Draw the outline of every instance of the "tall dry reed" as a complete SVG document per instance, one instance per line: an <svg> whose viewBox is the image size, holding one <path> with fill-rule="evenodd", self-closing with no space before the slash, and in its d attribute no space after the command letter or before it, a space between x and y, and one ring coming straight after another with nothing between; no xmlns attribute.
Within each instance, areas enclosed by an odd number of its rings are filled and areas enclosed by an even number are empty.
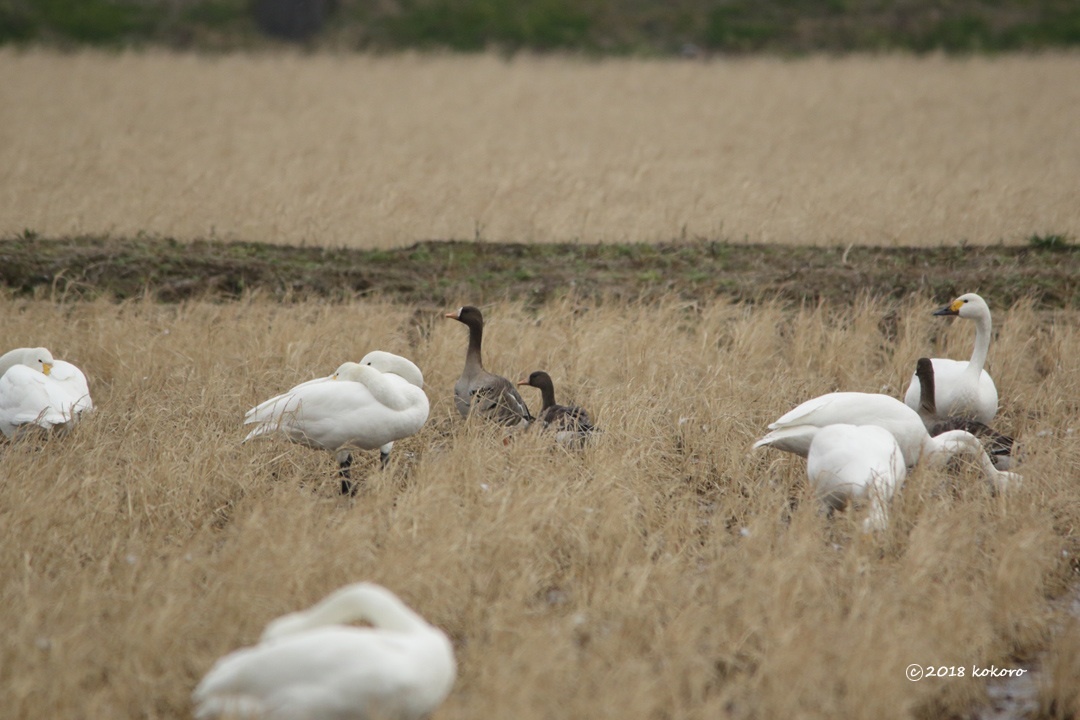
<svg viewBox="0 0 1080 720"><path fill-rule="evenodd" d="M267 621L360 578L385 584L453 637L461 674L438 718L907 718L961 714L986 697L970 666L1008 665L1052 644L1053 601L1071 582L1080 499L1075 426L1080 385L1080 314L996 308L991 364L1003 401L997 424L1023 442L1025 485L1007 497L993 497L971 468L914 472L894 504L891 527L878 539L861 535L859 512L823 518L806 489L802 459L749 447L771 420L808 397L836 389L901 392L919 354L967 357L971 328L930 316L931 299L894 303L856 299L848 306L805 308L664 302L632 305L562 299L530 311L514 303L487 306L486 367L515 379L539 368L551 372L560 399L587 406L605 432L581 453L562 451L541 436L523 435L504 445L501 430L462 421L453 410L451 387L464 361L465 328L439 314L376 301L279 305L255 298L230 304L0 302L0 334L6 347L42 344L86 370L98 410L72 435L0 447L0 608L0 706L9 718L182 718L190 715L189 692L218 656L256 640ZM396 445L389 472L378 472L373 452L358 464L367 479L355 501L338 496L332 456L275 439L240 445L242 412L257 402L376 347L406 354L424 370L433 413L421 433ZM1076 702L1066 671L1076 656L1060 650L1047 680L1046 705ZM909 682L904 671L910 663L966 667L966 677Z"/></svg>

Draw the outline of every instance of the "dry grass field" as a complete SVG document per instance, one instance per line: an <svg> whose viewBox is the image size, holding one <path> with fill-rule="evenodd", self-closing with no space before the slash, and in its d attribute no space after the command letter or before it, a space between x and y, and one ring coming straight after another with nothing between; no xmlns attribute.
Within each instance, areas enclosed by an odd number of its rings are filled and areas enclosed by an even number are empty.
<svg viewBox="0 0 1080 720"><path fill-rule="evenodd" d="M1023 487L995 498L971 468L914 471L894 505L893 524L881 538L861 535L858 512L824 519L806 491L801 458L749 448L769 422L805 398L837 389L900 393L920 354L968 357L973 329L929 315L939 297L894 303L854 297L849 304L803 307L662 301L645 305L557 298L532 311L507 301L486 306L485 365L514 379L538 368L551 372L560 398L591 409L605 433L583 453L566 452L531 434L504 444L500 430L463 421L454 414L451 388L464 363L465 328L440 316L452 307L413 308L379 301L279 304L255 298L233 303L0 301L0 334L6 346L43 344L86 370L98 409L72 436L0 446L0 563L4 634L0 638L0 704L6 718L183 718L189 716L189 692L219 655L257 639L265 622L357 579L382 582L452 636L459 661L459 680L436 718L742 719L970 717L988 691L970 668L1040 662L1038 699L1042 717L1077 717L1078 625L1063 625L1079 547L1080 313L996 307L991 367L1003 400L997 423L1024 443ZM278 440L240 444L242 412L258 401L376 348L405 353L424 370L433 413L421 434L397 444L389 471L375 472L375 457L363 458L369 479L354 501L338 496L331 456ZM908 681L904 669L910 664L965 667L965 677Z"/></svg>
<svg viewBox="0 0 1080 720"><path fill-rule="evenodd" d="M1080 234L1076 168L1080 167L1080 54L960 58L877 57L692 61L412 56L103 54L2 51L0 66L0 236L30 229L49 236L86 232L163 234L184 239L209 236L281 243L382 248L442 238L518 241L663 241L684 236L769 243L911 245L1023 242L1033 233Z"/></svg>

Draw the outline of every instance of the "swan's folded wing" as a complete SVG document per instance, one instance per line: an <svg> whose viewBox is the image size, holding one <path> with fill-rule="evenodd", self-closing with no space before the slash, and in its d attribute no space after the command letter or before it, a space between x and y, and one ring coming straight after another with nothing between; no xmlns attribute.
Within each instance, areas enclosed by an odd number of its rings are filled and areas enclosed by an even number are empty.
<svg viewBox="0 0 1080 720"><path fill-rule="evenodd" d="M783 415L767 427L772 430L790 426L808 424L818 424L813 420L817 415L827 412L828 408L836 403L842 393L829 393L806 401Z"/></svg>
<svg viewBox="0 0 1080 720"><path fill-rule="evenodd" d="M273 397L259 404L245 413L244 424L262 423L278 423L283 414L296 411L296 406L306 389L332 381L333 377L323 377L304 382L281 394ZM252 433L259 434L270 431L257 429Z"/></svg>
<svg viewBox="0 0 1080 720"><path fill-rule="evenodd" d="M54 405L55 400L50 390L53 383L42 373L25 366L17 365L8 370L0 380L0 425L5 435L11 436L19 426L35 424L48 428L65 422L70 418Z"/></svg>
<svg viewBox="0 0 1080 720"><path fill-rule="evenodd" d="M773 430L754 443L753 448L771 447L805 457L807 456L811 443L820 428L814 425L793 425L795 426L781 427Z"/></svg>
<svg viewBox="0 0 1080 720"><path fill-rule="evenodd" d="M395 698L403 693L402 682L409 683L411 675L407 643L385 639L364 629L335 626L312 631L236 651L219 660L198 685L192 695L197 719L248 717L240 713L256 711L255 718L272 709L277 717L340 717L345 712L362 713L366 711L374 717L396 717Z"/></svg>

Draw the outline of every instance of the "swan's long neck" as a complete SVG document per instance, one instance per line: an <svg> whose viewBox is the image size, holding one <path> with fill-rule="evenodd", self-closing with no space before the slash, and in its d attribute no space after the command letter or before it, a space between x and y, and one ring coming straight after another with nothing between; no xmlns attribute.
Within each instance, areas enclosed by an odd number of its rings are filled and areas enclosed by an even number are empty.
<svg viewBox="0 0 1080 720"><path fill-rule="evenodd" d="M952 430L928 439L926 446L932 462L939 463L944 461L953 456L965 456L974 459L979 465L985 478L991 483L995 490L1001 490L1009 483L1009 479L1016 476L1012 473L1004 473L995 467L991 459L977 438L969 432L961 430Z"/></svg>
<svg viewBox="0 0 1080 720"><path fill-rule="evenodd" d="M984 368L987 359L991 336L991 315L987 312L975 317L976 329L975 343L972 356L968 368L968 373L979 376Z"/></svg>
<svg viewBox="0 0 1080 720"><path fill-rule="evenodd" d="M264 640L305 631L324 626L344 624L359 621L370 622L375 628L410 633L417 632L430 628L428 624L395 596L383 588L366 583L361 583L344 588L334 593L308 610L290 614L277 619L269 624L263 636Z"/></svg>

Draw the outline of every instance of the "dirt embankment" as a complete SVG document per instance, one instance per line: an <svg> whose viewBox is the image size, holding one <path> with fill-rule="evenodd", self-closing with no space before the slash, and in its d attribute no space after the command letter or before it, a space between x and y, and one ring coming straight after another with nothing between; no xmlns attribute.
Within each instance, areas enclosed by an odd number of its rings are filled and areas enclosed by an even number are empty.
<svg viewBox="0 0 1080 720"><path fill-rule="evenodd" d="M1000 307L1028 297L1041 307L1080 308L1080 246L1057 241L1028 246L908 248L854 247L850 248L788 247L699 241L664 244L546 245L460 241L428 241L393 250L355 250L212 241L185 243L165 238L72 237L49 239L30 235L0 239L0 282L15 295L83 299L105 296L120 299L148 295L166 303L197 297L229 299L257 291L283 300L316 297L342 299L360 295L384 297L410 303L448 304L465 298L477 303L506 298L537 302L565 293L635 300L672 294L696 301L724 296L741 302L776 297L793 302L842 302L860 294L897 298L917 293L943 301L968 290L982 293Z"/></svg>

